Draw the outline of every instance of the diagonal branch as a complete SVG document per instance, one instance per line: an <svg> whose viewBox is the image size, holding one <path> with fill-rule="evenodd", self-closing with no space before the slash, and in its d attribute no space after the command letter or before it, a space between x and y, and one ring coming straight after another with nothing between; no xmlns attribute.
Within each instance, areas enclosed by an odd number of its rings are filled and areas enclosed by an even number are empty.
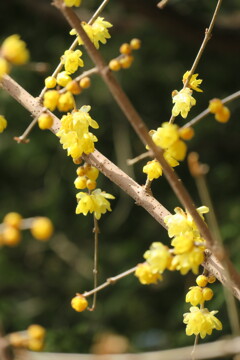
<svg viewBox="0 0 240 360"><path fill-rule="evenodd" d="M208 228L196 210L194 203L181 180L166 161L163 155L163 150L155 144L149 134L149 131L145 124L112 73L106 65L104 60L99 52L95 47L84 30L78 17L71 8L66 8L61 0L55 0L55 5L63 14L69 23L71 27L75 28L76 31L83 41L86 49L90 57L93 61L98 69L100 74L105 82L117 103L127 118L144 145L147 144L154 154L155 158L159 161L163 169L164 174L176 195L184 207L190 214L194 220L202 236L206 241L208 248L214 250L214 243L212 237Z"/></svg>
<svg viewBox="0 0 240 360"><path fill-rule="evenodd" d="M166 228L166 224L164 222L164 217L170 214L166 208L162 205L152 196L147 193L142 186L137 183L102 154L96 150L92 154L82 156L88 163L94 166L131 197L135 200L136 204L142 207L161 225ZM228 261L228 268L231 282L226 275L226 272L222 264L215 256L208 252L203 266L213 274L225 286L229 288L236 298L240 300L240 275L239 275L230 261ZM5 75L1 81L0 86L24 107L34 116L38 116L44 109L37 99L32 96L9 76ZM49 111L54 120L52 131L54 134L59 130L60 124L60 120L53 114Z"/></svg>

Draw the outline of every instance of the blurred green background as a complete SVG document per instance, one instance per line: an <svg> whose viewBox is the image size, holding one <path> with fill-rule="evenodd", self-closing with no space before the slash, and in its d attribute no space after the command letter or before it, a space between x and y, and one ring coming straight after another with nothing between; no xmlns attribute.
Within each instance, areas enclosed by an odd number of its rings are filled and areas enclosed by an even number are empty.
<svg viewBox="0 0 240 360"><path fill-rule="evenodd" d="M49 217L55 225L55 236L47 243L36 242L26 230L21 245L15 248L0 248L0 324L5 333L26 329L31 323L38 323L48 328L45 351L68 352L89 352L99 334L114 333L126 337L131 351L144 351L177 347L193 343L193 337L186 337L182 317L189 307L184 302L185 294L189 286L194 285L194 276L189 273L185 278L176 273L165 273L163 282L156 286L142 286L134 276L130 276L99 293L96 311L77 314L70 306L70 301L76 292L82 292L92 288L93 245L92 218L74 214L76 205L74 182L76 166L62 149L57 138L50 133L36 128L32 131L29 145L20 145L13 141L13 137L21 135L31 120L31 115L1 89L0 94L0 113L5 115L9 122L7 130L0 137L1 182L0 215L1 220L7 212L16 211L27 217L40 215ZM157 0L116 0L109 3L102 15L115 26L110 30L112 37L105 46L101 46L101 51L107 61L119 54L119 46L135 37L142 39L142 48L135 53L135 61L130 69L122 71L116 75L130 98L150 129L155 129L169 119L171 111L171 91L181 88L182 74L191 67L213 13L217 1L170 0L169 5L162 11L156 8ZM207 179L225 245L236 267L240 270L240 197L239 186L240 178L239 161L240 105L238 99L229 105L232 115L227 125L218 123L210 115L196 126L196 135L189 143L189 151L197 151L200 155L200 161L211 166ZM31 64L13 69L11 76L35 97L39 94L46 78L53 71L65 49L72 43L68 25L59 12L50 5L51 1L11 0L0 4L1 22L1 40L14 33L20 34L27 43L31 53ZM112 201L112 212L103 216L100 221L100 261L99 283L143 261L142 255L153 241L169 242L166 231L112 183L101 175L99 179L99 187L115 195L117 200ZM203 93L196 94L197 104L190 112L189 120L206 108L209 100L214 97L222 98L239 90L240 26L240 0L223 3L213 35L201 60L197 70L203 80ZM95 75L92 79L92 86L78 97L78 105L92 105L91 116L100 123L100 129L95 132L98 138L97 148L142 185L146 181L142 171L143 161L132 167L126 166L126 160L146 151L100 79ZM218 317L224 324L223 333L215 332L205 340L213 340L231 332L222 287L214 283L215 298L209 303L209 310L219 309ZM165 179L161 178L153 184L153 194L170 212L179 204ZM185 161L177 169L197 205L201 205L194 181L190 175ZM79 11L80 18L87 21L99 5L99 0L85 0ZM38 62L47 63L47 72L34 71ZM91 68L92 64L84 53L85 69ZM181 125L186 122L179 117L176 122Z"/></svg>

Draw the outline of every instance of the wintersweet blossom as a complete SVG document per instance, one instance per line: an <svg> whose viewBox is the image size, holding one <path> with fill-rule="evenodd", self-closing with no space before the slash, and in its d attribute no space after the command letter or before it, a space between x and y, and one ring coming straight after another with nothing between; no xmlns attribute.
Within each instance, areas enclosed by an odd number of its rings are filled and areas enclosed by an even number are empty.
<svg viewBox="0 0 240 360"><path fill-rule="evenodd" d="M175 166L179 165L178 159L180 161L184 159L186 155L187 150L187 146L183 141L179 139L179 127L175 124L163 123L161 127L157 128L157 130L151 130L149 133L153 140L155 144L165 150L163 154L165 159L171 167L175 167ZM156 179L162 175L162 168L159 162L154 160L147 163L143 168L143 172L147 174L149 180Z"/></svg>
<svg viewBox="0 0 240 360"><path fill-rule="evenodd" d="M83 67L84 65L84 63L82 59L81 60L82 52L79 50L74 50L76 51L70 50L66 50L61 58L61 61L64 66L66 71L71 74L75 73L77 71L78 67Z"/></svg>
<svg viewBox="0 0 240 360"><path fill-rule="evenodd" d="M192 334L196 335L200 334L201 338L205 338L206 334L211 335L213 329L220 330L222 330L222 324L214 315L219 311L214 311L208 312L210 311L206 308L200 309L199 308L194 306L190 308L190 312L186 313L182 316L184 316L183 322L187 325L186 330L186 334L189 336L193 335Z"/></svg>
<svg viewBox="0 0 240 360"><path fill-rule="evenodd" d="M175 117L179 115L180 113L183 118L186 118L192 106L194 106L196 104L196 100L190 95L192 95L192 91L190 88L186 87L178 92L178 91L175 90L173 93L173 98L172 100L175 105L173 107L172 111L172 115Z"/></svg>
<svg viewBox="0 0 240 360"><path fill-rule="evenodd" d="M164 245L160 242L154 242L153 244L152 242L150 249L148 250L144 253L144 257L149 265L152 272L155 273L163 273L163 271L171 265L171 262L172 258L168 247Z"/></svg>
<svg viewBox="0 0 240 360"><path fill-rule="evenodd" d="M76 195L78 202L78 204L76 210L76 214L80 214L81 213L86 216L89 212L94 214L95 217L98 221L101 217L101 215L106 213L106 211L111 211L111 209L110 202L106 199L112 199L116 198L112 195L103 191L100 190L102 189L96 189L90 194L84 192L80 192Z"/></svg>
<svg viewBox="0 0 240 360"><path fill-rule="evenodd" d="M192 303L190 304L194 306L198 305L201 305L204 301L202 288L201 288L198 286L193 286L192 288L191 286L186 296L185 301L188 303Z"/></svg>
<svg viewBox="0 0 240 360"><path fill-rule="evenodd" d="M26 43L22 40L21 40L19 35L15 34L10 36L6 38L2 44L1 49L2 56L6 59L13 64L18 65L22 65L26 63L29 59L29 52L26 47Z"/></svg>
<svg viewBox="0 0 240 360"><path fill-rule="evenodd" d="M139 279L140 283L144 285L155 284L159 281L157 280L162 280L162 276L158 273L153 273L149 264L147 263L142 263L137 265L135 273L135 276Z"/></svg>
<svg viewBox="0 0 240 360"><path fill-rule="evenodd" d="M177 236L187 232L196 231L197 229L196 224L195 224L191 215L186 212L185 212L179 207L174 208L175 214L173 215L169 215L165 216L164 221L166 224L168 228L168 233L169 237ZM198 213L202 216L202 214L209 212L209 211L208 207L204 206L200 206L202 207L197 208ZM195 236L200 237L199 232L197 233L199 234L195 233Z"/></svg>
<svg viewBox="0 0 240 360"><path fill-rule="evenodd" d="M199 267L204 260L204 247L199 247L194 246L193 249L185 253L179 254L178 254L174 256L171 264L172 268L178 270L183 275L187 274L190 270L195 274L197 275L199 271Z"/></svg>
<svg viewBox="0 0 240 360"><path fill-rule="evenodd" d="M61 124L59 132L56 135L60 138L60 142L65 150L66 148L69 156L70 155L74 158L80 157L83 153L88 154L94 151L94 144L97 140L96 136L89 132L89 126L90 126L96 129L98 126L97 122L90 117L89 113L91 106L83 106L78 110L63 116L61 120Z"/></svg>
<svg viewBox="0 0 240 360"><path fill-rule="evenodd" d="M143 172L147 174L149 180L151 181L158 178L162 175L162 168L160 164L157 160L151 160L153 161L149 161L143 168Z"/></svg>
<svg viewBox="0 0 240 360"><path fill-rule="evenodd" d="M109 39L111 37L108 31L108 28L112 27L112 23L106 21L105 22L103 17L98 17L94 22L92 25L82 22L81 24L88 36L98 50L99 46L99 42L100 42L104 44L108 41L105 39ZM73 28L70 32L71 35L77 35L77 31ZM84 43L83 42L80 36L78 36L78 41L80 46Z"/></svg>
<svg viewBox="0 0 240 360"><path fill-rule="evenodd" d="M202 82L204 80L200 79L197 79L197 78L199 74L193 74L190 79L188 84L188 88L189 87L194 90L198 92L203 92L203 90L199 88L199 86ZM190 71L186 71L183 76L183 78L182 80L184 85L190 74Z"/></svg>

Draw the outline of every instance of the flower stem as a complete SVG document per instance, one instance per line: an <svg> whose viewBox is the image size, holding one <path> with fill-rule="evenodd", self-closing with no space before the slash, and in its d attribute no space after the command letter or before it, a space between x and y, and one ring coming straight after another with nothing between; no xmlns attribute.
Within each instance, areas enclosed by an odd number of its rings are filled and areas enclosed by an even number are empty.
<svg viewBox="0 0 240 360"><path fill-rule="evenodd" d="M184 128L188 127L193 126L208 115L210 112L208 108L207 108L197 116L183 126L181 127ZM240 90L232 94L221 100L223 104L226 104L240 97Z"/></svg>
<svg viewBox="0 0 240 360"><path fill-rule="evenodd" d="M87 292L83 292L85 293L81 294L85 297L87 297L96 293L109 286L114 284L119 280L131 274L136 271L136 266L128 270L123 272L116 276L108 278L104 283L97 287Z"/></svg>
<svg viewBox="0 0 240 360"><path fill-rule="evenodd" d="M100 231L99 229L98 220L93 215L94 221L94 226L93 230L94 236L94 264L93 273L94 285L94 289L96 289L98 284L98 251L99 235ZM96 291L93 295L93 302L91 308L88 308L89 311L94 311L96 307L97 296L97 292Z"/></svg>

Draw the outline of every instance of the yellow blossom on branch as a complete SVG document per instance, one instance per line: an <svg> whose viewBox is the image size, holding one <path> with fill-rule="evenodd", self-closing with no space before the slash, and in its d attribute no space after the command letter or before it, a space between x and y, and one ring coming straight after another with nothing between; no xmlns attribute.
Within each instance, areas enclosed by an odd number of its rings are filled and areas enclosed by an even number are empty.
<svg viewBox="0 0 240 360"><path fill-rule="evenodd" d="M175 90L173 93L173 98L172 100L175 105L174 106L172 110L172 115L175 117L179 115L180 113L183 118L186 118L192 106L194 106L196 104L196 100L190 95L192 95L192 91L191 89L187 87L187 88L180 90L179 92Z"/></svg>
<svg viewBox="0 0 240 360"><path fill-rule="evenodd" d="M104 214L108 211L112 211L111 210L110 202L106 199L112 199L116 198L112 195L103 191L100 190L102 189L96 189L90 194L84 192L80 192L76 195L78 202L78 204L76 210L76 214L80 214L81 213L86 216L89 212L94 214L95 218L98 220L100 219L102 214Z"/></svg>
<svg viewBox="0 0 240 360"><path fill-rule="evenodd" d="M63 146L63 148L68 150L68 155L70 155L74 158L80 157L83 153L88 154L94 151L94 144L97 140L96 136L89 132L89 126L90 126L96 129L98 126L97 122L90 117L89 113L91 106L83 106L78 110L63 116L61 120L61 126L59 131L56 135L60 138L60 142Z"/></svg>
<svg viewBox="0 0 240 360"><path fill-rule="evenodd" d="M142 263L137 265L135 273L135 276L139 279L140 283L144 285L155 284L159 281L157 280L162 280L162 278L161 274L157 273L153 273L149 264L145 263Z"/></svg>
<svg viewBox="0 0 240 360"><path fill-rule="evenodd" d="M109 39L111 37L108 31L108 28L112 27L112 23L106 21L105 22L103 17L98 17L94 22L92 25L82 22L82 26L90 39L98 50L99 46L99 42L100 42L104 44L108 41L105 39ZM76 29L72 29L70 32L71 35L77 35ZM83 41L79 35L78 38L79 45L83 45Z"/></svg>
<svg viewBox="0 0 240 360"><path fill-rule="evenodd" d="M169 251L169 248L161 243L162 242L153 242L151 246L149 250L148 250L144 253L144 257L149 265L152 272L154 273L158 273L162 274L164 270L170 266L171 264L172 257Z"/></svg>
<svg viewBox="0 0 240 360"><path fill-rule="evenodd" d="M22 65L26 63L29 59L29 52L26 47L26 43L24 41L20 40L20 36L16 34L10 36L3 41L1 48L1 52L3 57L13 64L18 65Z"/></svg>
<svg viewBox="0 0 240 360"><path fill-rule="evenodd" d="M82 52L79 50L74 51L72 50L66 50L61 58L61 61L64 66L66 71L71 74L75 73L77 71L78 67L83 67L84 65L84 63L82 59L81 60Z"/></svg>
<svg viewBox="0 0 240 360"><path fill-rule="evenodd" d="M188 88L189 87L194 90L198 92L203 92L203 90L199 88L199 86L202 82L204 80L200 79L197 79L197 78L199 74L193 74L190 79L188 84ZM183 76L183 78L182 80L184 85L190 74L190 71L187 71Z"/></svg>
<svg viewBox="0 0 240 360"><path fill-rule="evenodd" d="M205 338L206 334L211 335L213 329L220 330L222 330L222 324L214 315L219 311L214 311L208 312L210 311L206 308L200 309L197 307L191 307L189 313L185 313L183 322L187 325L186 330L186 334L189 336L193 335L192 334L196 335L200 334L201 338Z"/></svg>

